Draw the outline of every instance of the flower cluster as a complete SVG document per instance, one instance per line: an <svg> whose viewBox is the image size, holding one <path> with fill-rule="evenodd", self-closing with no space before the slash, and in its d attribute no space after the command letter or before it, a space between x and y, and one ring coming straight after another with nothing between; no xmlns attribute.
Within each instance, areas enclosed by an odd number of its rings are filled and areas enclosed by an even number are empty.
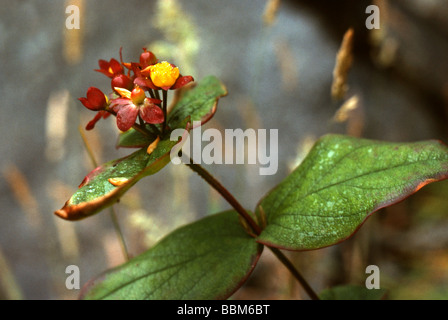
<svg viewBox="0 0 448 320"><path fill-rule="evenodd" d="M182 76L176 66L166 61L159 61L153 53L144 48L138 62L123 62L120 48L120 62L113 58L108 61L99 59L99 69L94 70L103 74L111 79L111 93L106 95L99 89L91 86L87 91L86 97L78 98L86 108L97 112L96 116L87 124L86 129L89 130L93 129L97 121L110 115L116 116L117 127L122 131L126 131L135 126L145 128L146 124L155 125L161 125L160 129L155 126L156 130L164 131L166 124L167 91L181 88L194 80L192 76Z"/></svg>

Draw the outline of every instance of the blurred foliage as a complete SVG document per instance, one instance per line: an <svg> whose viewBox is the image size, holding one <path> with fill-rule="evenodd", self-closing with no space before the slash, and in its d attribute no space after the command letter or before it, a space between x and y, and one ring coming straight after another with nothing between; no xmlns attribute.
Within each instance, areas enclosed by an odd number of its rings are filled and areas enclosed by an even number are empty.
<svg viewBox="0 0 448 320"><path fill-rule="evenodd" d="M154 41L149 43L148 48L150 51L157 52L157 56L174 61L180 65L186 74L196 74L194 66L196 56L200 47L200 39L192 17L184 10L178 0L159 0L157 3L157 9L153 18L155 27L163 33L163 40Z"/></svg>

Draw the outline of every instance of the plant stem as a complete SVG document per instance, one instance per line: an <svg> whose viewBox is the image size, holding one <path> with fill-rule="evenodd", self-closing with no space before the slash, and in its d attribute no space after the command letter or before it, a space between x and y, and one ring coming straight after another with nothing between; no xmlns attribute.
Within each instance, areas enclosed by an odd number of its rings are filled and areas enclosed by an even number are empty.
<svg viewBox="0 0 448 320"><path fill-rule="evenodd" d="M211 186L223 196L226 200L248 224L251 228L255 235L259 235L262 231L260 227L252 218L242 206L225 187L206 170L198 164L195 164L191 158L190 163L186 164L191 169L198 174ZM302 286L312 300L319 300L318 296L298 270L295 267L291 261L277 248L269 247L274 254L285 266Z"/></svg>
<svg viewBox="0 0 448 320"><path fill-rule="evenodd" d="M98 167L98 164L91 148L89 143L88 142L86 137L84 131L80 125L78 128L80 134L83 141L84 146L86 150L90 160L92 164L95 168Z"/></svg>
<svg viewBox="0 0 448 320"><path fill-rule="evenodd" d="M160 100L160 97L159 90L154 90L156 99Z"/></svg>
<svg viewBox="0 0 448 320"><path fill-rule="evenodd" d="M312 300L320 300L318 296L306 280L295 267L289 259L277 248L269 247L269 248L274 254L283 264L291 273L298 281L302 286L304 290L305 290Z"/></svg>
<svg viewBox="0 0 448 320"><path fill-rule="evenodd" d="M148 91L150 95L151 98L155 99L155 95L153 89L149 89Z"/></svg>
<svg viewBox="0 0 448 320"><path fill-rule="evenodd" d="M149 124L150 128L154 131L156 135L161 136L162 136L162 132L159 129L155 124Z"/></svg>
<svg viewBox="0 0 448 320"><path fill-rule="evenodd" d="M227 200L227 201L237 212L248 224L256 235L258 235L261 233L261 229L258 225L241 205L226 188L207 171L203 167L199 165L194 163L192 159L190 159L190 163L185 164L198 174Z"/></svg>
<svg viewBox="0 0 448 320"><path fill-rule="evenodd" d="M138 118L139 122L138 124L139 126L144 128L145 125L144 121L141 116L139 112L138 114Z"/></svg>
<svg viewBox="0 0 448 320"><path fill-rule="evenodd" d="M124 256L126 261L129 261L130 258L129 255L122 231L118 221L118 219L113 205L110 209L110 213L111 219L113 223L115 231L117 234L122 251L123 255Z"/></svg>
<svg viewBox="0 0 448 320"><path fill-rule="evenodd" d="M132 126L132 128L149 138L151 138L153 139L154 137L151 132L150 133L147 129L136 123Z"/></svg>
<svg viewBox="0 0 448 320"><path fill-rule="evenodd" d="M163 115L164 113L164 118L162 128L162 133L164 133L166 128L167 118L167 90L162 90L163 98L162 105Z"/></svg>

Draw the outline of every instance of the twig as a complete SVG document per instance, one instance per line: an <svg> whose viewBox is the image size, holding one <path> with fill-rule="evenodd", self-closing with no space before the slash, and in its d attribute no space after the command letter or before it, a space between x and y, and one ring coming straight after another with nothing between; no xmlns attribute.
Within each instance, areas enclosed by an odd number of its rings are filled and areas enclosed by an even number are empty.
<svg viewBox="0 0 448 320"><path fill-rule="evenodd" d="M194 163L191 158L190 163L185 164L197 173L210 185L223 196L226 200L249 225L254 233L258 236L261 232L261 228L257 224L242 206L225 187L200 165Z"/></svg>
<svg viewBox="0 0 448 320"><path fill-rule="evenodd" d="M246 222L251 228L254 234L258 236L262 231L260 227L252 218L236 199L233 196L229 191L206 170L198 164L195 164L191 158L189 163L185 164L195 172L199 174L204 180L224 197L227 201ZM303 287L312 300L319 300L318 296L305 279L292 263L279 249L270 247L269 248L275 255L285 266Z"/></svg>

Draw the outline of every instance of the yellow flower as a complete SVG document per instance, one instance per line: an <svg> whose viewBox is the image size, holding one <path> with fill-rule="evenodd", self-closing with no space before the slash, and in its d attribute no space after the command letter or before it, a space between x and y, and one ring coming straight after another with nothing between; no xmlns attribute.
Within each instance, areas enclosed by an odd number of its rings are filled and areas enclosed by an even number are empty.
<svg viewBox="0 0 448 320"><path fill-rule="evenodd" d="M178 78L180 74L178 68L172 65L168 61L164 61L153 65L149 66L150 72L150 77L154 85L161 88L169 88L173 86Z"/></svg>

